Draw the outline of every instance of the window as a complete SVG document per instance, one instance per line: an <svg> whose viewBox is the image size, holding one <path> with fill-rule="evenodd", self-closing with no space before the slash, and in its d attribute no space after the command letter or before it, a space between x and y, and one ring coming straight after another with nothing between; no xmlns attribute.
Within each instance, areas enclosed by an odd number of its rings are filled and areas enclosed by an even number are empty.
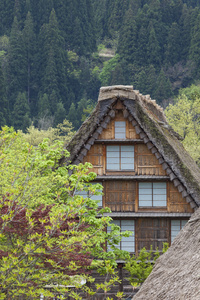
<svg viewBox="0 0 200 300"><path fill-rule="evenodd" d="M171 220L171 243L172 243L174 239L183 227L184 227L188 220Z"/></svg>
<svg viewBox="0 0 200 300"><path fill-rule="evenodd" d="M100 195L93 195L91 196L89 192L90 191L80 190L82 191L78 191L77 190L76 195L82 196L84 198L89 198L89 197L93 200L99 201L98 202L98 206L101 207L102 207L102 194ZM94 182L91 184L102 184L102 182ZM98 192L102 192L102 190L95 190Z"/></svg>
<svg viewBox="0 0 200 300"><path fill-rule="evenodd" d="M126 122L124 121L116 121L115 124L115 139L125 139L126 137Z"/></svg>
<svg viewBox="0 0 200 300"><path fill-rule="evenodd" d="M121 228L121 232L130 231L132 231L132 234L128 237L123 237L118 245L116 245L116 248L130 252L135 252L135 224L134 220L113 220L112 223L119 226ZM108 233L111 232L111 227L108 227L107 230ZM108 250L111 250L109 246L108 245Z"/></svg>
<svg viewBox="0 0 200 300"><path fill-rule="evenodd" d="M167 198L166 183L164 182L153 183L151 182L141 182L143 183L139 183L139 207L166 207L167 205Z"/></svg>
<svg viewBox="0 0 200 300"><path fill-rule="evenodd" d="M123 170L134 170L134 146L132 145L116 145L114 146L107 146L106 150L107 152L106 156L107 158L107 170L112 170L116 171Z"/></svg>

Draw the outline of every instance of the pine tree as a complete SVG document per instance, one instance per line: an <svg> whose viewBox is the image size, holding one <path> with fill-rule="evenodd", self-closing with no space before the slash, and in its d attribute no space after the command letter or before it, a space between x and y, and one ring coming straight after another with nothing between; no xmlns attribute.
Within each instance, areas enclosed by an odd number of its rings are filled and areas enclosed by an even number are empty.
<svg viewBox="0 0 200 300"><path fill-rule="evenodd" d="M45 93L39 97L38 106L38 117L41 118L45 116L49 116L51 114L50 109L49 99L47 94Z"/></svg>
<svg viewBox="0 0 200 300"><path fill-rule="evenodd" d="M156 35L153 25L151 25L151 27L149 37L147 48L147 55L149 64L152 64L156 66L156 67L160 67L159 66L161 62L161 57L160 53L161 49L158 41Z"/></svg>
<svg viewBox="0 0 200 300"><path fill-rule="evenodd" d="M9 108L8 101L6 97L6 90L4 76L2 70L1 63L0 66L0 126L7 125L9 125Z"/></svg>
<svg viewBox="0 0 200 300"><path fill-rule="evenodd" d="M154 96L158 103L160 103L165 100L168 99L173 95L170 82L168 78L166 76L163 69L161 69L160 73L157 79L155 92L154 95Z"/></svg>
<svg viewBox="0 0 200 300"><path fill-rule="evenodd" d="M8 54L8 62L7 71L8 97L10 108L12 110L18 94L19 92L23 93L26 89L27 76L27 72L25 60L26 55L25 54L25 48L22 36L22 32L20 31L18 21L16 17L15 17L11 31L10 38L10 44Z"/></svg>
<svg viewBox="0 0 200 300"><path fill-rule="evenodd" d="M34 68L34 57L36 49L36 35L35 37L33 22L32 17L30 12L28 12L25 22L25 24L24 28L22 32L22 36L25 48L25 59L27 74L27 81L26 88L28 100L28 103L32 102L31 101L34 83L33 75L36 75L33 68Z"/></svg>
<svg viewBox="0 0 200 300"><path fill-rule="evenodd" d="M132 10L133 9L129 9L125 15L124 24L121 29L119 38L119 42L117 51L122 59L124 59L128 62L134 63L136 59L137 43L137 31L136 22L134 18L134 14Z"/></svg>
<svg viewBox="0 0 200 300"><path fill-rule="evenodd" d="M192 33L191 44L189 53L189 57L195 64L195 73L196 77L199 77L200 73L200 14L199 14L196 20L194 28Z"/></svg>
<svg viewBox="0 0 200 300"><path fill-rule="evenodd" d="M182 37L180 29L178 24L173 22L169 31L167 41L166 56L167 62L169 62L173 65L177 63L177 62L181 60L182 44Z"/></svg>
<svg viewBox="0 0 200 300"><path fill-rule="evenodd" d="M67 116L67 118L73 125L76 131L78 128L81 120L79 118L78 120L77 111L74 103L72 103L70 107L69 112Z"/></svg>
<svg viewBox="0 0 200 300"><path fill-rule="evenodd" d="M15 103L14 105L13 114L13 124L16 130L20 129L24 131L26 130L26 128L30 126L30 122L29 113L30 111L27 99L25 93L23 93L19 92Z"/></svg>
<svg viewBox="0 0 200 300"><path fill-rule="evenodd" d="M55 10L53 9L50 16L48 24L44 24L40 32L40 66L37 67L40 68L40 76L42 83L40 93L47 93L50 99L53 89L56 94L56 98L64 104L67 99L68 92L67 85L68 81L67 66L68 62L67 57L67 52L65 48L65 42L60 32L56 16ZM53 107L50 108L53 109Z"/></svg>
<svg viewBox="0 0 200 300"><path fill-rule="evenodd" d="M63 121L66 117L66 111L62 103L60 101L59 103L58 101L57 106L54 119L54 126L56 126L58 124L62 123Z"/></svg>

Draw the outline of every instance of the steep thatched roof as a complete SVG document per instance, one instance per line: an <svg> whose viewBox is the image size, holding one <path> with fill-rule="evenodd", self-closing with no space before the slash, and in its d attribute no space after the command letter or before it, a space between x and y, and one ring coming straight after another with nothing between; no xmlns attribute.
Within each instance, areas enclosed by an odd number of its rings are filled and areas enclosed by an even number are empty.
<svg viewBox="0 0 200 300"><path fill-rule="evenodd" d="M188 153L187 153L179 140L180 138L167 123L163 110L159 105L157 105L155 100L151 100L149 95L144 96L135 91L132 86L112 86L110 87L104 87L100 89L99 99L96 107L90 116L82 125L70 142L66 147L71 154L70 161L76 164L81 162L89 149L110 121L116 115L113 107L119 99L123 104L123 108L124 117L129 119L135 127L136 131L147 146L156 156L166 171L170 179L186 199L194 209L200 206L200 170Z"/></svg>
<svg viewBox="0 0 200 300"><path fill-rule="evenodd" d="M138 293L134 296L133 300L142 300L146 299L151 300L160 300L164 299L171 300L200 300L200 208L193 215L192 217L177 236L168 251L159 258L156 263L151 274L146 280Z"/></svg>

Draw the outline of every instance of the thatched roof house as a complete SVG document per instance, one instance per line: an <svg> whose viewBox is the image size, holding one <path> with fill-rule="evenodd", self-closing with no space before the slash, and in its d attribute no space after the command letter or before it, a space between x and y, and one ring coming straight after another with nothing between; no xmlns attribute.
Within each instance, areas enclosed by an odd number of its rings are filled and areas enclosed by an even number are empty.
<svg viewBox="0 0 200 300"><path fill-rule="evenodd" d="M179 140L180 138L168 124L165 117L163 110L160 106L156 104L156 101L151 99L149 95L143 96L131 86L113 86L109 87L101 87L99 96L98 103L88 119L82 125L70 142L66 148L71 154L69 161L75 164L82 162L87 153L111 120L116 116L113 107L119 99L123 103L124 107L123 113L125 118L131 121L141 139L156 157L168 175L170 179L182 194L182 195L191 206L194 209L200 206L200 171L196 164L184 148Z"/></svg>
<svg viewBox="0 0 200 300"><path fill-rule="evenodd" d="M164 299L171 300L200 300L200 208L193 215L186 225L175 239L168 251L158 259L151 274L146 280L138 293L134 296L133 300L142 300L146 299L151 300L160 300Z"/></svg>
<svg viewBox="0 0 200 300"><path fill-rule="evenodd" d="M200 299L198 295L198 289L200 292L200 256L200 230L198 229L200 212L197 210L200 206L200 170L180 142L180 137L168 124L162 109L149 95L143 96L131 86L113 86L101 88L97 104L90 116L81 126L66 148L70 153L70 160L72 164L91 162L93 166L92 170L98 175L95 181L101 183L103 187L103 195L98 199L100 207L108 207L112 211L107 214L113 218L113 222L123 230L133 231L131 237L120 242L119 249L128 251L137 255L142 248L162 250L164 242L172 243L174 238L196 210L195 219L189 222L166 255L162 256L152 274L152 282L148 279L135 299ZM123 270L121 262L118 266L120 282L118 291L125 293L127 298L133 292L132 288L126 280L127 276ZM99 295L99 298L95 294L95 299L103 299L105 295ZM191 289L185 287L191 283ZM179 283L182 289L177 289ZM109 296L113 297L111 291ZM96 278L99 283L100 278ZM163 285L168 282L167 286Z"/></svg>

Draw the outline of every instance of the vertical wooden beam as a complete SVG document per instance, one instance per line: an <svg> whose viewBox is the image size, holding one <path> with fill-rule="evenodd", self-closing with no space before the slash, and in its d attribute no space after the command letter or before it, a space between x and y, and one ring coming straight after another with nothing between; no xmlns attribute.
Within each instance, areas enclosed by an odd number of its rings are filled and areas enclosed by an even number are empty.
<svg viewBox="0 0 200 300"><path fill-rule="evenodd" d="M136 143L134 146L134 164L135 174L138 175L138 146Z"/></svg>
<svg viewBox="0 0 200 300"><path fill-rule="evenodd" d="M138 253L138 228L139 224L138 226L139 219L137 219L139 218L135 219L135 254L137 257Z"/></svg>
<svg viewBox="0 0 200 300"><path fill-rule="evenodd" d="M103 152L103 156L102 160L103 166L103 175L107 174L106 173L106 147L104 143L102 146L103 150L102 148Z"/></svg>
<svg viewBox="0 0 200 300"><path fill-rule="evenodd" d="M170 186L169 182L165 183L167 184L167 212L170 212Z"/></svg>
<svg viewBox="0 0 200 300"><path fill-rule="evenodd" d="M126 139L129 139L130 137L129 124L128 120L124 121L126 122Z"/></svg>
<svg viewBox="0 0 200 300"><path fill-rule="evenodd" d="M135 212L138 212L139 202L139 185L137 181L135 187L136 188L135 197Z"/></svg>

